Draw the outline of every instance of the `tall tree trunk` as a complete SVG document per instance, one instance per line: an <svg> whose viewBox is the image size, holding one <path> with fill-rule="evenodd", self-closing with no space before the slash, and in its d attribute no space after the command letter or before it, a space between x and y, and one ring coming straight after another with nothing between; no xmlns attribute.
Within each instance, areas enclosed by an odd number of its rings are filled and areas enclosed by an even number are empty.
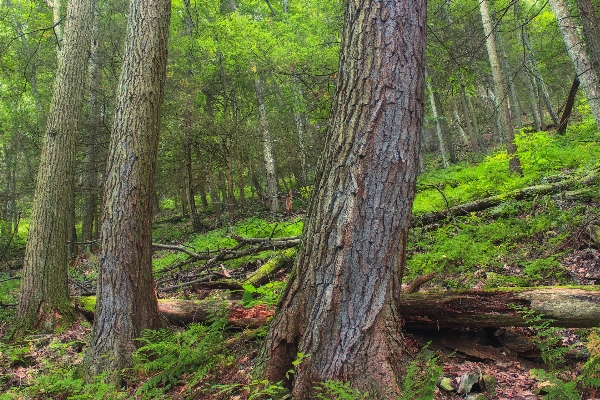
<svg viewBox="0 0 600 400"><path fill-rule="evenodd" d="M121 374L124 369L132 366L133 353L137 345L136 340L144 328L156 329L163 325L158 308L152 273L151 234L152 209L162 101L165 83L171 0L131 0L130 4L123 64L121 73L104 190L104 205L102 225L100 264L98 281L96 315L93 328L92 340L84 365L88 378L107 372L107 380L121 384Z"/></svg>
<svg viewBox="0 0 600 400"><path fill-rule="evenodd" d="M516 146L514 142L514 134L508 111L508 99L506 95L505 86L503 81L502 72L498 56L494 30L488 6L488 0L481 0L479 4L484 30L486 37L486 45L491 68L497 105L496 110L499 116L499 127L502 131L508 154L511 158L509 162L509 168L511 173L523 174L518 156L516 154Z"/></svg>
<svg viewBox="0 0 600 400"><path fill-rule="evenodd" d="M580 84L578 77L576 76L573 81L565 106L563 113L561 117L560 123L557 129L557 134L565 135L568 122L572 109L574 105L576 94Z"/></svg>
<svg viewBox="0 0 600 400"><path fill-rule="evenodd" d="M528 73L532 78L534 82L534 86L538 87L539 95L542 99L555 125L558 125L558 120L551 103L548 92L537 65L535 57L526 28L526 21L520 17L520 13L519 2L514 2L514 13L521 21L522 28L520 31L520 37L523 44L525 57L525 64ZM543 108L536 105L535 109L539 108L540 118L540 129L544 122Z"/></svg>
<svg viewBox="0 0 600 400"><path fill-rule="evenodd" d="M83 177L84 200L82 226L82 242L89 242L93 239L94 225L98 207L98 166L97 153L98 149L96 145L102 131L102 109L101 96L103 56L100 52L99 47L99 13L96 11L92 28L92 37L88 78L88 93L89 115L86 133L85 158ZM92 246L88 245L86 249L90 250Z"/></svg>
<svg viewBox="0 0 600 400"><path fill-rule="evenodd" d="M503 72L503 74L506 78L508 88L508 92L510 100L510 106L509 108L511 117L509 122L516 121L517 125L517 128L521 129L523 127L521 109L516 93L514 82L509 63L507 54L503 43L502 36L498 30L495 30L495 36L501 56L501 65ZM495 17L495 13L492 13L494 27L498 25ZM512 122L510 126L512 127Z"/></svg>
<svg viewBox="0 0 600 400"><path fill-rule="evenodd" d="M54 91L46 128L37 179L23 271L23 277L17 314L16 334L38 329L47 331L71 323L74 313L69 297L67 274L67 263L68 218L74 170L75 148L77 128L81 113L86 79L86 71L94 6L95 0L70 0L67 5L63 46L58 58L58 67L54 85Z"/></svg>
<svg viewBox="0 0 600 400"><path fill-rule="evenodd" d="M233 224L234 218L235 209L236 201L235 203L234 184L234 170L234 154L232 146L231 139L228 137L226 145L227 150L227 206L229 221L230 224Z"/></svg>
<svg viewBox="0 0 600 400"><path fill-rule="evenodd" d="M475 117L470 111L467 101L466 96L467 98L465 86L461 84L461 90L459 96L460 102L464 117L466 129L473 152L477 153L477 154L481 153L481 149L479 141L479 134L476 130L473 121Z"/></svg>
<svg viewBox="0 0 600 400"><path fill-rule="evenodd" d="M431 76L429 73L426 79L426 87L430 102L432 113L435 123L435 129L438 140L440 152L442 159L442 164L444 168L446 168L456 161L454 156L453 145L450 137L448 128L445 122L445 118L442 113L441 105L437 94L433 89L431 83Z"/></svg>
<svg viewBox="0 0 600 400"><path fill-rule="evenodd" d="M241 151L242 150L238 150L237 155L238 178L237 183L238 181L238 188L240 195L240 200L239 198L240 206L242 209L246 208L246 196L245 191L244 168L242 160Z"/></svg>
<svg viewBox="0 0 600 400"><path fill-rule="evenodd" d="M215 215L215 218L218 225L220 225L221 219L221 205L217 190L217 181L215 177L215 172L213 171L212 164L210 157L209 158L209 162L207 166L207 176L211 201L212 210Z"/></svg>
<svg viewBox="0 0 600 400"><path fill-rule="evenodd" d="M267 191L268 200L267 201L269 209L272 213L276 213L279 207L278 202L278 184L275 169L275 163L273 154L271 134L269 128L265 103L262 90L262 83L260 78L257 74L254 81L259 113L259 119L262 131L262 137L263 153L266 173Z"/></svg>
<svg viewBox="0 0 600 400"><path fill-rule="evenodd" d="M600 81L594 72L592 64L577 31L577 28L570 15L566 3L562 0L549 0L549 2L558 22L568 53L572 61L585 96L589 105L597 127L600 131Z"/></svg>
<svg viewBox="0 0 600 400"><path fill-rule="evenodd" d="M191 121L187 120L184 124L184 144L183 146L185 167L184 168L184 181L186 200L189 209L189 213L193 231L198 232L201 228L201 222L197 210L195 202L195 198L194 181L192 163L192 153L191 126Z"/></svg>
<svg viewBox="0 0 600 400"><path fill-rule="evenodd" d="M592 66L597 78L600 78L600 29L593 5L590 0L576 0L577 5L580 15L582 27L582 32L583 38Z"/></svg>
<svg viewBox="0 0 600 400"><path fill-rule="evenodd" d="M292 397L296 399L314 398L314 385L327 379L342 380L357 388L371 392L370 398L398 398L405 359L400 316L398 310L406 242L418 165L419 136L423 122L426 10L425 1L388 1L364 0L347 2L341 49L337 87L325 147L321 157L304 232L305 241L296 261L295 268L265 342L264 367L267 379L274 381L283 380L297 353L308 355L295 369Z"/></svg>
<svg viewBox="0 0 600 400"><path fill-rule="evenodd" d="M299 82L297 78L293 78L292 82L294 93L294 116L298 137L298 141L300 164L300 176L296 176L298 187L303 187L307 185L307 177L306 144L305 115L301 110L303 110L303 98L302 93L299 87Z"/></svg>

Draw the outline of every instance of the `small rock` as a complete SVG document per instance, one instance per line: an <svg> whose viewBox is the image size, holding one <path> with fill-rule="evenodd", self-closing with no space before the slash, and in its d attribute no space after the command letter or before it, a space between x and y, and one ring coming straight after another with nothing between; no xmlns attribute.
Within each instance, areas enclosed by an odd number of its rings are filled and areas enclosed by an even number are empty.
<svg viewBox="0 0 600 400"><path fill-rule="evenodd" d="M480 384L481 385L483 390L489 394L494 394L498 385L498 383L495 377L489 374L487 374L482 377Z"/></svg>
<svg viewBox="0 0 600 400"><path fill-rule="evenodd" d="M457 391L455 390L457 389L452 386L452 379L448 377L444 377L438 382L438 387L446 392L452 392Z"/></svg>
<svg viewBox="0 0 600 400"><path fill-rule="evenodd" d="M467 374L463 374L461 377L459 386L458 391L459 394L465 394L470 392L475 384L479 382L480 374L478 373L471 373Z"/></svg>

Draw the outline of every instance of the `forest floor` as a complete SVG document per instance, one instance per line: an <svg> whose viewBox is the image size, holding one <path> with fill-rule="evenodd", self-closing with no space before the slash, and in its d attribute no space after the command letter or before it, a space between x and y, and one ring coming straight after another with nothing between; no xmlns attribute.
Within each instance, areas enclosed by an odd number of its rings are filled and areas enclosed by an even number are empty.
<svg viewBox="0 0 600 400"><path fill-rule="evenodd" d="M423 348L441 369L439 381L446 377L447 391L435 388L434 399L462 398L479 399L537 399L555 393L550 398L571 399L573 394L555 394L556 390L563 390L558 383L580 385L585 363L589 360L590 329L564 329L543 327L547 331L541 336L538 328L500 328L445 330L437 332L404 332L407 352L414 355L423 354ZM166 388L158 383L160 396L151 391L142 396L138 389L157 372L138 370L138 378L118 394L124 398L248 399L251 394L266 390L264 384L253 380L253 366L261 345L262 328L228 333L223 337L228 343L220 350L228 353L226 360L215 363L213 368L199 379L185 379L194 375L191 371L184 372ZM66 370L80 363L90 332L90 322L81 314L79 322L67 331L53 335L34 335L17 351L4 346L0 355L4 361L0 367L0 384L18 397L0 397L5 398L69 398L68 393L76 393L76 383L56 382L49 378L46 382L48 393L31 394L31 388L44 383L41 379L52 367ZM600 209L600 204L595 202L563 201L556 197L544 200L554 208L555 216L569 216L572 209L585 210L577 224L570 224L561 235L560 245L552 247L554 254L544 254L558 262L548 266L549 270L536 270L535 278L545 285L594 285L600 277L600 252L593 232L597 218L594 210ZM490 276L497 281L501 271L504 285L514 277L519 282L526 277L523 265L503 258L510 257L504 253L492 272L471 274L467 286L477 289L489 287ZM531 207L537 201L536 213L545 212L539 208L540 199L522 203L507 215L498 216L493 210L478 213L478 223L498 222L508 218L532 222ZM519 240L519 248L511 247L511 254L550 251L545 242L557 237L557 232L533 233L531 240ZM422 286L421 291L453 290L459 274L447 265L438 277ZM213 291L192 286L168 296L183 298L205 298ZM81 256L72 268L85 275L94 259L93 255ZM238 313L258 313L274 309L272 304L237 309ZM245 263L248 275L260 263L256 258ZM595 398L595 390L588 388L576 398ZM421 374L427 375L427 361L420 358ZM182 273L179 281L189 281L195 273ZM275 274L275 279L285 279L287 267ZM5 321L0 327L0 337L11 327ZM419 253L419 246L412 246L408 257ZM483 377L493 377L494 383L485 384ZM450 224L461 225L464 221L455 218ZM51 385L64 385L64 396L59 394L61 389ZM73 286L73 294L77 296L80 286ZM545 341L548 348L540 350ZM302 218L296 216L293 224ZM166 256L157 253L158 259ZM463 219L473 220L472 216Z"/></svg>
<svg viewBox="0 0 600 400"><path fill-rule="evenodd" d="M263 320L274 312L294 257L283 241L301 234L306 199L299 199L295 214L273 218L269 213L248 212L226 226L218 228L210 212L202 212L203 232L191 232L189 219L166 214L155 220L153 241L173 248L155 248L154 267L158 297L174 299L211 299L233 302L239 306L218 312L211 323L174 326L169 330L145 333L126 387L112 388L98 380L91 384L76 376L76 367L81 361L91 332L91 312L78 302L79 318L73 328L57 334L31 335L22 342L9 344L0 341L0 399L216 399L283 398L282 384L257 380L253 373L267 325L243 329L226 328L227 318ZM507 196L493 206L461 216L451 216L410 229L405 285L426 274L434 277L419 288L421 292L480 290L510 287L593 285L600 283L600 183L595 181L518 200ZM403 331L407 352L415 358L404 386L421 387L421 395L410 399L600 399L600 330L551 327L538 316L522 311L531 327L470 328L433 331ZM490 196L503 195L528 186L552 183L598 171L599 150L584 140L552 143L542 136L532 138L531 151L522 142L522 161L529 174L522 178L500 173L508 158L495 154L472 166L458 166L441 171L435 170L420 180L414 211L417 216ZM0 270L0 340L10 328L18 286L19 258L13 258L6 270ZM73 298L94 293L98 262L96 253L80 253L70 265L70 284ZM362 398L341 384L323 389L323 398ZM249 285L245 279L273 262L276 267L262 282ZM265 247L243 238L267 240L271 244ZM543 143L545 159L537 157ZM537 166L553 166L548 172Z"/></svg>

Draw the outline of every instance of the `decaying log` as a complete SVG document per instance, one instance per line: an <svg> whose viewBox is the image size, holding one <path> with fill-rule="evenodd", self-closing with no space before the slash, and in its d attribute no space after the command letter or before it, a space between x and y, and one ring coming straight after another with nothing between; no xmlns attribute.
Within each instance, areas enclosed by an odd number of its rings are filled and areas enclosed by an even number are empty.
<svg viewBox="0 0 600 400"><path fill-rule="evenodd" d="M169 324L181 326L208 321L223 312L225 313L229 326L242 329L249 328L256 328L265 324L269 318L274 314L274 310L261 305L256 306L249 308L244 308L239 301L219 300L192 300L170 299L158 299L158 305L159 311L165 318ZM79 297L76 302L78 310L90 319L94 319L95 296Z"/></svg>
<svg viewBox="0 0 600 400"><path fill-rule="evenodd" d="M429 213L418 216L413 216L411 223L411 227L416 227L428 225L443 220L448 217L453 216L464 216L474 212L482 211L496 206L508 200L516 200L531 199L540 196L556 193L582 185L591 185L597 180L597 171L595 170L579 179L572 178L553 183L537 185L516 190L509 193L498 195L461 204L456 206L450 207L442 211Z"/></svg>
<svg viewBox="0 0 600 400"><path fill-rule="evenodd" d="M515 310L512 305L524 307L553 320L552 326L579 328L590 328L600 326L600 288L594 286L585 288L561 287L527 288L514 288L490 291L440 292L426 292L401 295L401 313L405 321L404 330L435 330L444 328L530 326L520 313ZM159 309L170 323L179 325L195 322L204 322L214 312L225 307L229 312L228 320L233 327L255 327L263 325L274 311L263 308L246 310L236 301L223 301L205 300L201 301L168 299L160 299Z"/></svg>
<svg viewBox="0 0 600 400"><path fill-rule="evenodd" d="M240 258L246 256L255 254L262 251L288 249L296 246L300 243L301 237L275 238L276 239L243 238L239 236L231 236L239 243L231 248L226 248L215 251L197 253L182 246L168 245L153 243L152 247L183 252L191 257L176 266L179 267L192 262L205 260L207 265L213 264L219 261L225 261ZM247 248L242 247L253 244L254 246ZM163 270L164 272L172 268L168 268Z"/></svg>
<svg viewBox="0 0 600 400"><path fill-rule="evenodd" d="M239 302L229 301L221 301L207 300L201 301L166 299L161 299L159 302L159 310L169 323L175 325L187 325L191 323L202 322L206 321L221 310L226 309L226 315L229 326L242 329L249 328L256 328L265 324L268 318L274 314L274 310L266 308L265 306L257 306L246 309Z"/></svg>
<svg viewBox="0 0 600 400"><path fill-rule="evenodd" d="M405 321L405 329L421 329L425 330L446 328L481 327L530 326L520 313L516 312L512 305L524 307L538 314L544 314L545 318L555 320L551 325L564 327L583 328L594 327L600 325L600 290L588 290L588 288L556 287L545 287L541 288L514 288L490 291L446 292L430 292L410 294L401 297L401 314Z"/></svg>
<svg viewBox="0 0 600 400"><path fill-rule="evenodd" d="M256 287L260 286L268 281L275 272L289 264L294 259L296 252L296 248L290 248L281 252L258 268L254 273L247 278L240 281L222 276L223 275L209 274L188 282L164 288L160 288L158 292L167 293L183 288L192 286L198 288L222 289L237 290L243 290L243 285L252 285Z"/></svg>

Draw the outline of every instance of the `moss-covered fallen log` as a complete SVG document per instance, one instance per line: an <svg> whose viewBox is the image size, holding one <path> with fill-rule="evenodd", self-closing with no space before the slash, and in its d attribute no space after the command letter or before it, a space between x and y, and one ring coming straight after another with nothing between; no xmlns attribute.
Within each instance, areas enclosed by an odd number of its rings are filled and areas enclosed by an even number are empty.
<svg viewBox="0 0 600 400"><path fill-rule="evenodd" d="M228 325L235 328L256 328L265 324L269 318L274 314L274 310L261 305L256 306L249 308L245 308L239 301L219 300L193 300L171 299L158 299L159 311L165 318L168 323L172 325L184 326L189 324L206 322L213 318L223 315L227 318ZM95 310L96 298L92 296L76 298L76 308L88 318L93 319L95 315Z"/></svg>
<svg viewBox="0 0 600 400"><path fill-rule="evenodd" d="M158 289L159 292L164 293L172 292L183 288L190 287L212 289L243 290L243 285L252 285L256 287L260 286L268 282L277 271L291 265L296 254L296 248L289 248L282 251L274 257L269 260L262 265L248 277L242 280L237 280L209 273L197 279L186 282L180 284Z"/></svg>
<svg viewBox="0 0 600 400"><path fill-rule="evenodd" d="M403 295L401 299L401 313L405 321L404 330L434 330L446 328L524 326L532 325L521 314L515 310L515 306L530 310L537 315L544 314L544 318L553 320L552 325L564 327L583 328L600 326L600 287L545 287L543 288L513 288L490 291L440 292L426 292ZM227 310L227 317L231 326L242 328L262 326L274 312L265 308L244 309L238 301L232 301L161 299L159 303L159 310L171 324L182 325L194 322L204 322L218 310ZM80 308L90 316L93 316L93 298L79 298Z"/></svg>

